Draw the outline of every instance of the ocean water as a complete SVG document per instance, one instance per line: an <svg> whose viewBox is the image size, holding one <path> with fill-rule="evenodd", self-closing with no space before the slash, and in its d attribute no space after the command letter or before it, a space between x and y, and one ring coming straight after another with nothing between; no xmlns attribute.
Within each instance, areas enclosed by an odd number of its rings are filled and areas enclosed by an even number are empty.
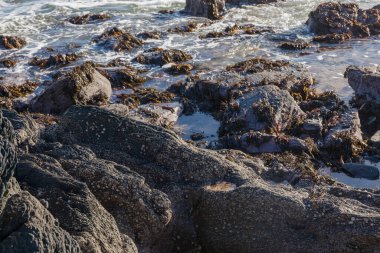
<svg viewBox="0 0 380 253"><path fill-rule="evenodd" d="M51 48L60 53L76 52L82 55L81 61L89 60L100 63L105 63L116 58L130 60L147 48L156 47L181 49L193 55L195 64L213 69L223 69L227 65L255 56L266 56L273 59L286 59L304 64L314 75L317 81L317 88L321 90L335 90L343 100L349 101L353 93L342 75L348 65L380 65L380 37L372 37L367 39L355 40L337 45L323 45L309 49L303 54L281 50L275 39L286 37L308 39L312 36L305 25L309 12L325 0L288 0L277 3L264 5L232 7L224 19L206 27L201 28L193 33L183 34L166 34L161 40L150 40L141 48L128 52L115 52L103 49L92 42L93 38L109 28L117 26L135 34L145 31L166 31L170 28L191 21L207 21L198 17L190 17L177 12L173 15L157 14L160 9L182 10L185 5L185 0L141 0L137 1L119 0L72 0L58 1L36 0L0 0L0 34L13 35L25 38L28 43L26 47L18 51L0 50L0 58L13 57L19 62L14 69L0 68L0 75L5 83L16 84L29 80L49 79L49 74L55 69L41 70L28 64L32 57L47 57L50 53L46 49ZM276 31L275 35L245 35L234 37L202 40L198 37L209 32L221 30L236 23L248 23L260 26L270 26ZM195 132L204 132L211 141L217 134L218 123L208 115L198 114L192 117L184 117L179 120L179 128L188 129L183 138ZM164 73L161 68L157 67L150 70L147 74L150 79L145 85L163 89L184 77L172 77ZM87 13L106 13L112 15L110 20L83 25L73 25L65 20L70 17ZM362 8L370 8L379 3L379 0L343 0L339 2L355 2Z"/></svg>

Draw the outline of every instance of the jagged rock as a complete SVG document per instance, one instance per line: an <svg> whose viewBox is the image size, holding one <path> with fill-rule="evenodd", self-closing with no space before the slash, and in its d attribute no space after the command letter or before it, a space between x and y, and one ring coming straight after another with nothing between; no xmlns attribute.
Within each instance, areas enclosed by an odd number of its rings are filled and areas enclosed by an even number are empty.
<svg viewBox="0 0 380 253"><path fill-rule="evenodd" d="M158 240L162 238L167 225L170 221L172 216L172 212L170 208L170 202L165 194L157 190L151 188L145 183L145 179L125 166L99 159L88 149L77 146L61 146L45 151L46 154L55 158L59 161L64 169L78 181L85 182L91 191L99 201L115 219L121 232L125 234L130 235L143 251L154 247Z"/></svg>
<svg viewBox="0 0 380 253"><path fill-rule="evenodd" d="M90 22L101 20L103 21L111 18L110 15L106 14L84 14L86 15L72 17L67 20L69 22L76 25L81 25L86 24Z"/></svg>
<svg viewBox="0 0 380 253"><path fill-rule="evenodd" d="M19 148L24 147L31 145L36 144L39 138L40 128L36 122L32 119L30 115L27 114L21 115L14 111L6 110L2 110L3 116L7 118L11 123L14 129L16 142L19 147Z"/></svg>
<svg viewBox="0 0 380 253"><path fill-rule="evenodd" d="M219 110L222 104L231 102L232 100L240 97L244 94L250 92L257 86L270 85L275 85L290 92L297 100L302 100L307 97L311 86L314 82L312 75L306 68L301 65L284 61L273 61L263 58L254 58L227 67L226 71L218 72L213 72L203 75L198 78L189 78L186 82L182 82L172 85L168 90L179 95L187 98L191 100L196 100L200 106L212 111Z"/></svg>
<svg viewBox="0 0 380 253"><path fill-rule="evenodd" d="M345 76L347 78L350 85L354 90L356 95L364 98L369 101L380 104L380 67L359 67L351 66L346 69Z"/></svg>
<svg viewBox="0 0 380 253"><path fill-rule="evenodd" d="M14 130L12 124L4 117L2 112L0 112L0 131L1 129L0 136L0 173L0 199L4 194L7 188L7 183L13 175L15 167L17 161L16 152L16 139Z"/></svg>
<svg viewBox="0 0 380 253"><path fill-rule="evenodd" d="M145 51L141 54L136 57L135 60L141 64L145 64L158 65L162 66L169 63L178 63L190 60L193 59L191 55L180 50L174 49L170 49L154 48Z"/></svg>
<svg viewBox="0 0 380 253"><path fill-rule="evenodd" d="M342 165L343 169L347 172L352 176L356 178L363 178L371 180L375 180L379 179L379 170L377 167L368 165L353 163L346 163Z"/></svg>
<svg viewBox="0 0 380 253"><path fill-rule="evenodd" d="M42 93L31 101L30 106L31 111L52 114L59 114L64 112L69 106L77 104L100 104L106 102L110 98L112 91L111 85L109 81L94 68L93 64L88 62L80 66L76 67L71 71L57 80Z"/></svg>
<svg viewBox="0 0 380 253"><path fill-rule="evenodd" d="M105 252L138 252L127 243L130 239L120 233L114 218L107 212L90 191L87 185L76 180L65 171L57 160L45 155L37 154L39 155L27 155L22 157L16 169L15 177L19 182L22 189L26 190L41 201L46 203L46 207L53 216L58 219L61 227L69 233L78 243L83 252L92 252L96 253Z"/></svg>
<svg viewBox="0 0 380 253"><path fill-rule="evenodd" d="M26 44L26 42L24 39L14 36L10 36L0 35L0 49L19 49L23 48Z"/></svg>
<svg viewBox="0 0 380 253"><path fill-rule="evenodd" d="M353 3L338 3L329 2L320 4L314 11L309 14L309 18L307 24L312 32L316 33L317 35L338 34L350 34L355 37L367 37L371 35L375 35L380 34L380 10L375 8L364 10L360 9L358 5Z"/></svg>
<svg viewBox="0 0 380 253"><path fill-rule="evenodd" d="M135 48L142 46L144 42L133 35L119 28L115 27L106 31L101 35L95 38L94 41L100 45L112 50L119 52L122 51L130 51Z"/></svg>
<svg viewBox="0 0 380 253"><path fill-rule="evenodd" d="M89 252L80 248L78 242L70 234L60 227L59 223L53 216L39 201L26 191L22 191L11 196L8 200L0 216L0 252L61 252L72 253Z"/></svg>
<svg viewBox="0 0 380 253"><path fill-rule="evenodd" d="M275 132L279 133L284 131L286 129L290 129L302 122L305 117L305 113L301 110L291 95L286 90L282 90L276 86L272 85L265 85L254 89L253 91L244 95L236 101L238 109L232 108L232 111L228 111L224 117L225 120L221 128L224 133L227 133L235 131L259 131L271 129Z"/></svg>
<svg viewBox="0 0 380 253"><path fill-rule="evenodd" d="M219 19L223 16L222 15L225 10L225 1L223 0L186 0L186 3L185 12L191 15L205 17L211 19Z"/></svg>

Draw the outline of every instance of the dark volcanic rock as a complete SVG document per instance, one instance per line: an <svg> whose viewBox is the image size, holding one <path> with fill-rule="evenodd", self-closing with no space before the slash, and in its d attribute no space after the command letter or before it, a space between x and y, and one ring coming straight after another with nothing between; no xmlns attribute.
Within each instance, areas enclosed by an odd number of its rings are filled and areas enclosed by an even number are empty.
<svg viewBox="0 0 380 253"><path fill-rule="evenodd" d="M188 74L194 69L194 66L190 64L173 64L166 70L167 72L173 75L177 75Z"/></svg>
<svg viewBox="0 0 380 253"><path fill-rule="evenodd" d="M90 252L88 251L82 251L77 241L70 234L60 227L56 219L37 199L27 192L23 191L10 197L7 202L0 216L0 236L1 240L0 251L3 252L62 252L73 253Z"/></svg>
<svg viewBox="0 0 380 253"><path fill-rule="evenodd" d="M19 49L23 48L26 44L26 42L24 39L14 36L10 36L0 35L0 50L1 48L6 49Z"/></svg>
<svg viewBox="0 0 380 253"><path fill-rule="evenodd" d="M145 183L145 179L125 166L99 159L88 149L77 146L63 146L45 151L45 153L56 158L62 165L63 169L76 179L87 184L92 193L96 196L99 201L115 219L121 232L132 237L135 242L142 248L146 248L153 247L157 239L162 238L167 225L170 221L172 216L172 212L170 208L170 202L167 196L158 190L152 189Z"/></svg>
<svg viewBox="0 0 380 253"><path fill-rule="evenodd" d="M158 65L162 66L169 63L178 63L190 60L193 59L191 55L180 50L174 49L170 49L154 48L145 51L141 54L136 57L135 60L136 61L142 64L147 64Z"/></svg>
<svg viewBox="0 0 380 253"><path fill-rule="evenodd" d="M122 51L130 51L135 48L141 46L145 43L144 42L133 35L119 28L115 27L106 31L101 35L94 39L94 41L100 45L112 50L119 52Z"/></svg>
<svg viewBox="0 0 380 253"><path fill-rule="evenodd" d="M99 156L128 166L145 177L147 181L164 191L172 202L174 219L170 225L173 229L172 239L174 249L184 252L194 250L200 246L206 252L253 252L280 252L285 250L289 252L317 252L332 251L336 252L379 251L379 238L380 210L378 206L379 197L376 192L369 190L358 190L337 184L333 185L325 184L315 172L313 180L298 179L292 182L293 187L272 182L266 183L255 171L269 171L258 158L250 161L248 157L234 161L233 157L228 159L215 151L195 148L178 138L173 132L132 120L95 107L86 107L74 106L68 110L55 130L56 139L70 143L76 143L89 147ZM172 251L166 247L166 252Z"/></svg>
<svg viewBox="0 0 380 253"><path fill-rule="evenodd" d="M345 4L329 2L327 3L323 3L318 6L316 10L312 11L309 15L307 23L311 31L318 35L337 34L350 34L354 37L368 37L368 36L380 34L380 10L375 8L364 10L360 9L358 5L351 3Z"/></svg>
<svg viewBox="0 0 380 253"><path fill-rule="evenodd" d="M186 3L185 12L191 15L205 17L211 19L220 19L225 9L225 1L223 0L186 0Z"/></svg>
<svg viewBox="0 0 380 253"><path fill-rule="evenodd" d="M78 67L75 67L73 70L57 80L40 95L32 100L30 104L30 109L35 112L39 112L51 114L59 114L64 112L69 106L76 104L97 104L106 102L110 98L112 91L110 82L96 70L92 63L88 62Z"/></svg>
<svg viewBox="0 0 380 253"><path fill-rule="evenodd" d="M3 116L2 112L0 112L0 126L1 130L0 137L1 135L0 142L0 180L0 200L6 191L7 183L13 175L17 159L16 156L16 140L15 133L13 127L9 121Z"/></svg>
<svg viewBox="0 0 380 253"><path fill-rule="evenodd" d="M313 78L309 71L301 65L283 61L273 61L263 58L255 58L226 67L226 71L205 74L197 78L189 78L187 81L174 84L168 90L191 100L195 100L207 109L211 111L220 110L222 105L230 102L234 99L239 97L246 93L250 92L255 87L266 85L275 85L282 89L286 90L298 100L304 99L307 95L310 86L314 83Z"/></svg>
<svg viewBox="0 0 380 253"><path fill-rule="evenodd" d="M128 245L129 238L121 234L114 219L104 208L90 191L86 184L80 182L71 177L62 167L59 162L45 155L28 155L22 157L16 169L15 177L20 183L21 188L30 192L33 196L46 204L48 210L54 217L58 219L60 226L72 236L78 243L83 252L136 252L135 248Z"/></svg>
<svg viewBox="0 0 380 253"><path fill-rule="evenodd" d="M72 17L67 20L69 22L76 25L81 25L86 24L90 22L101 20L105 20L110 19L110 15L106 14L84 14L86 15Z"/></svg>

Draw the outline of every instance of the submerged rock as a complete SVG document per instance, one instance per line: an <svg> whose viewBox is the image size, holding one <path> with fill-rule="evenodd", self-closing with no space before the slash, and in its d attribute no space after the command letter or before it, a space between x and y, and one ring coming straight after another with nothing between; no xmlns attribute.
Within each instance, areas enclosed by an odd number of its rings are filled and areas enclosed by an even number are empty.
<svg viewBox="0 0 380 253"><path fill-rule="evenodd" d="M361 38L380 34L380 10L375 8L364 10L360 9L358 5L353 3L337 3L329 2L320 4L316 9L309 14L309 18L307 22L311 32L315 33L318 35L330 35L337 34L334 39L328 39L331 41L343 40L338 37L347 34ZM327 39L325 39L326 43Z"/></svg>
<svg viewBox="0 0 380 253"><path fill-rule="evenodd" d="M0 49L20 49L24 47L27 44L25 40L21 38L14 36L12 36L0 35Z"/></svg>
<svg viewBox="0 0 380 253"><path fill-rule="evenodd" d="M106 14L84 14L86 15L72 17L67 20L69 22L76 25L81 25L86 24L90 22L101 20L106 20L111 18L110 15Z"/></svg>
<svg viewBox="0 0 380 253"><path fill-rule="evenodd" d="M344 42L352 38L352 35L349 33L345 33L341 34L333 33L334 34L330 34L318 36L313 37L313 41L315 42L324 43L339 43Z"/></svg>
<svg viewBox="0 0 380 253"><path fill-rule="evenodd" d="M135 48L142 46L144 42L133 35L119 28L115 27L106 31L101 35L95 38L94 41L100 45L112 50L119 52L122 51L130 51Z"/></svg>
<svg viewBox="0 0 380 253"><path fill-rule="evenodd" d="M145 51L141 54L136 57L135 60L141 64L159 65L162 66L169 63L178 63L190 60L193 59L191 55L180 50L174 49L170 49L154 48Z"/></svg>
<svg viewBox="0 0 380 253"><path fill-rule="evenodd" d="M371 180L375 180L379 179L379 170L377 167L368 165L352 163L346 163L341 167L352 176L356 178L363 178Z"/></svg>
<svg viewBox="0 0 380 253"><path fill-rule="evenodd" d="M34 112L38 112L52 114L59 114L63 112L72 105L79 104L99 104L106 102L110 98L112 91L110 82L96 70L93 64L88 62L80 66L76 67L71 71L55 81L40 95L33 99L30 104L30 110Z"/></svg>
<svg viewBox="0 0 380 253"><path fill-rule="evenodd" d="M11 68L15 67L17 63L15 60L8 58L4 58L6 59L0 59L0 67Z"/></svg>

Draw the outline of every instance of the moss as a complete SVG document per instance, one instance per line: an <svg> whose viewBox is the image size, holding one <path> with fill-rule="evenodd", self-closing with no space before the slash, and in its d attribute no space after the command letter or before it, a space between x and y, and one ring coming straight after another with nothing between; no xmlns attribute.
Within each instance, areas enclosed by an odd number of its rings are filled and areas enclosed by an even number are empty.
<svg viewBox="0 0 380 253"><path fill-rule="evenodd" d="M58 54L53 56L53 55L48 58L41 59L36 57L29 63L32 65L37 66L41 68L48 68L54 66L64 66L69 64L79 59L81 57L80 56L74 53L70 54Z"/></svg>
<svg viewBox="0 0 380 253"><path fill-rule="evenodd" d="M30 82L28 81L20 85L8 86L7 87L8 92L9 91L11 99L12 98L24 97L26 96L34 92L34 91L37 87L39 84L34 82Z"/></svg>
<svg viewBox="0 0 380 253"><path fill-rule="evenodd" d="M176 26L173 28L168 29L168 32L171 33L186 33L193 32L197 29L199 24L196 23L192 21L189 22L183 25L177 26Z"/></svg>
<svg viewBox="0 0 380 253"><path fill-rule="evenodd" d="M99 20L106 20L111 18L111 16L107 14L84 14L86 15L72 17L67 20L69 22L73 24L80 25L86 24L89 22Z"/></svg>
<svg viewBox="0 0 380 253"><path fill-rule="evenodd" d="M106 31L101 35L94 39L95 42L99 44L103 44L107 45L108 48L118 52L123 51L130 51L134 48L142 46L144 42L131 34L123 30L116 27Z"/></svg>
<svg viewBox="0 0 380 253"><path fill-rule="evenodd" d="M19 49L23 48L26 44L26 42L24 39L14 36L5 36L1 35L0 38L0 46L6 49Z"/></svg>

